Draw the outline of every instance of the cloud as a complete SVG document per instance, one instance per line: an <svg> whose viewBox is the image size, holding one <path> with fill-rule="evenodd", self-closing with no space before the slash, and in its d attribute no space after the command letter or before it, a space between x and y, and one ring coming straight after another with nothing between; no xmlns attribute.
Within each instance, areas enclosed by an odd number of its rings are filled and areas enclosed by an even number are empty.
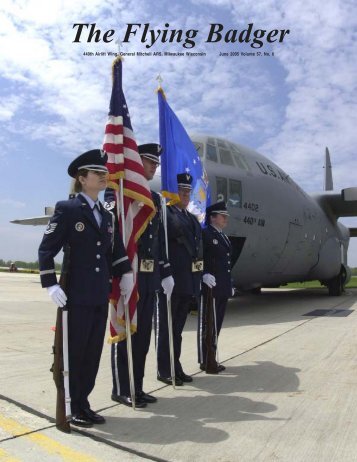
<svg viewBox="0 0 357 462"><path fill-rule="evenodd" d="M161 73L169 104L180 118L188 132L214 134L256 149L277 163L306 190L321 190L323 179L323 163L325 146L330 147L336 189L355 185L357 132L356 83L357 66L354 31L357 26L354 2L334 0L313 1L301 5L301 1L264 0L253 3L248 0L193 0L179 3L109 0L104 4L98 0L55 0L46 3L39 0L2 0L0 7L0 47L3 55L0 62L1 90L0 122L1 160L5 165L7 152L15 153L24 150L24 140L33 142L45 152L49 146L54 155L70 157L101 144L111 89L111 58L82 55L86 52L116 51L117 44L87 43L85 33L80 43L73 43L75 32L72 28L73 23L94 23L102 30L115 29L117 37L123 38L127 23L149 23L151 28L164 29L166 21L173 28L200 30L193 51L206 51L207 57L186 58L146 57L125 58L123 82L133 126L139 143L158 140L158 113L155 89L157 85L156 76ZM228 29L241 29L252 21L255 28L291 29L283 43L263 48L275 52L275 57L221 57L219 51L255 51L249 45L204 42L210 22L220 22ZM138 35L122 46L123 51L148 51ZM181 44L159 42L150 51L185 51Z"/></svg>
<svg viewBox="0 0 357 462"><path fill-rule="evenodd" d="M0 98L0 121L4 122L12 119L16 113L16 112L21 105L22 103L22 99L20 96L14 95L10 95L12 96L4 97Z"/></svg>

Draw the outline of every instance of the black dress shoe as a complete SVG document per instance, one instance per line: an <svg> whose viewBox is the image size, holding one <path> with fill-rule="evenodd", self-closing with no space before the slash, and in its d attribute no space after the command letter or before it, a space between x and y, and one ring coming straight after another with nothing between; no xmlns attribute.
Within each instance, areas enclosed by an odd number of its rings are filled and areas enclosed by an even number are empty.
<svg viewBox="0 0 357 462"><path fill-rule="evenodd" d="M82 412L72 416L71 423L72 424L81 427L89 428L93 426L93 422Z"/></svg>
<svg viewBox="0 0 357 462"><path fill-rule="evenodd" d="M220 364L218 366L217 364L217 369L215 373L221 372L225 370L226 368L226 367ZM202 371L206 371L206 367L205 364L201 363L200 366L200 368Z"/></svg>
<svg viewBox="0 0 357 462"><path fill-rule="evenodd" d="M136 394L136 402L141 403L147 403L149 404L157 402L157 398L142 391Z"/></svg>
<svg viewBox="0 0 357 462"><path fill-rule="evenodd" d="M188 375L183 372L179 374L178 373L176 377L177 377L183 382L189 383L193 381L192 377Z"/></svg>
<svg viewBox="0 0 357 462"><path fill-rule="evenodd" d="M82 412L92 423L97 424L104 424L105 422L105 418L102 416L96 413L92 410L89 408L82 411Z"/></svg>
<svg viewBox="0 0 357 462"><path fill-rule="evenodd" d="M171 377L167 378L166 377L162 377L158 375L156 379L168 385L172 385L172 381ZM177 376L175 376L175 385L177 386L181 386L183 385L183 381Z"/></svg>
<svg viewBox="0 0 357 462"><path fill-rule="evenodd" d="M123 395L120 395L112 394L111 397L112 400L120 403L129 407L132 407L132 401L131 397ZM135 401L135 408L143 408L147 406L147 403L145 402Z"/></svg>

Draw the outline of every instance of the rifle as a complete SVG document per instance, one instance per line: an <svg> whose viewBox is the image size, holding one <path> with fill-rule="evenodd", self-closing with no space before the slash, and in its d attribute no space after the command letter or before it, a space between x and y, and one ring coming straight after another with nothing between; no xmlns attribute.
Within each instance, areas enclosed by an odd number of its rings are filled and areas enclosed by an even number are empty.
<svg viewBox="0 0 357 462"><path fill-rule="evenodd" d="M71 433L69 422L71 418L69 387L68 356L68 327L67 323L68 311L67 306L62 308L58 306L57 311L56 324L53 350L54 360L51 369L57 390L56 407L56 428L66 433ZM70 249L67 245L64 249L64 255L59 285L65 291L69 264L69 257Z"/></svg>
<svg viewBox="0 0 357 462"><path fill-rule="evenodd" d="M213 337L214 317L214 313L212 288L207 288L206 302L205 325L206 323L205 336L206 353L205 364L205 369L207 374L218 374L217 364L215 356L215 352L213 346Z"/></svg>
<svg viewBox="0 0 357 462"><path fill-rule="evenodd" d="M71 407L70 405L71 401L69 389L69 372L68 349L68 306L58 307L57 310L56 325L53 349L54 361L50 370L53 374L53 379L57 388L56 409L56 428L61 431L66 433L70 433ZM66 291L67 281L67 277L69 272L70 258L70 248L68 244L63 247L64 254L59 284L62 290ZM75 197L75 194L70 194L69 199Z"/></svg>

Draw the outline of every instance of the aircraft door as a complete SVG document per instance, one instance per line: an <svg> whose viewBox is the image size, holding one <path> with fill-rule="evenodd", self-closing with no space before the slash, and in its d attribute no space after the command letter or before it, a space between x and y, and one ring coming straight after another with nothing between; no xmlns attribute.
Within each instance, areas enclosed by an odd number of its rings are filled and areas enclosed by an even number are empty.
<svg viewBox="0 0 357 462"><path fill-rule="evenodd" d="M283 273L291 275L297 274L296 275L300 274L305 271L309 267L308 262L304 263L303 246L303 241L301 240L302 226L298 224L290 222L289 227L287 238L282 252L279 259L273 268L271 272L274 273ZM306 266L306 269L302 267Z"/></svg>

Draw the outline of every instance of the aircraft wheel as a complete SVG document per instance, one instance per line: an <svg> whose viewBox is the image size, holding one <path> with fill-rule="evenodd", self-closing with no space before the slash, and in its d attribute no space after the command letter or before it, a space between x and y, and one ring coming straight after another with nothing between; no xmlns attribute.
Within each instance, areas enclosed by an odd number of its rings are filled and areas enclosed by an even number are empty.
<svg viewBox="0 0 357 462"><path fill-rule="evenodd" d="M341 296L341 295L343 291L343 277L341 273L339 275L329 281L327 285L328 286L329 296Z"/></svg>
<svg viewBox="0 0 357 462"><path fill-rule="evenodd" d="M251 289L251 293L255 295L261 295L261 287L256 287L258 288Z"/></svg>

